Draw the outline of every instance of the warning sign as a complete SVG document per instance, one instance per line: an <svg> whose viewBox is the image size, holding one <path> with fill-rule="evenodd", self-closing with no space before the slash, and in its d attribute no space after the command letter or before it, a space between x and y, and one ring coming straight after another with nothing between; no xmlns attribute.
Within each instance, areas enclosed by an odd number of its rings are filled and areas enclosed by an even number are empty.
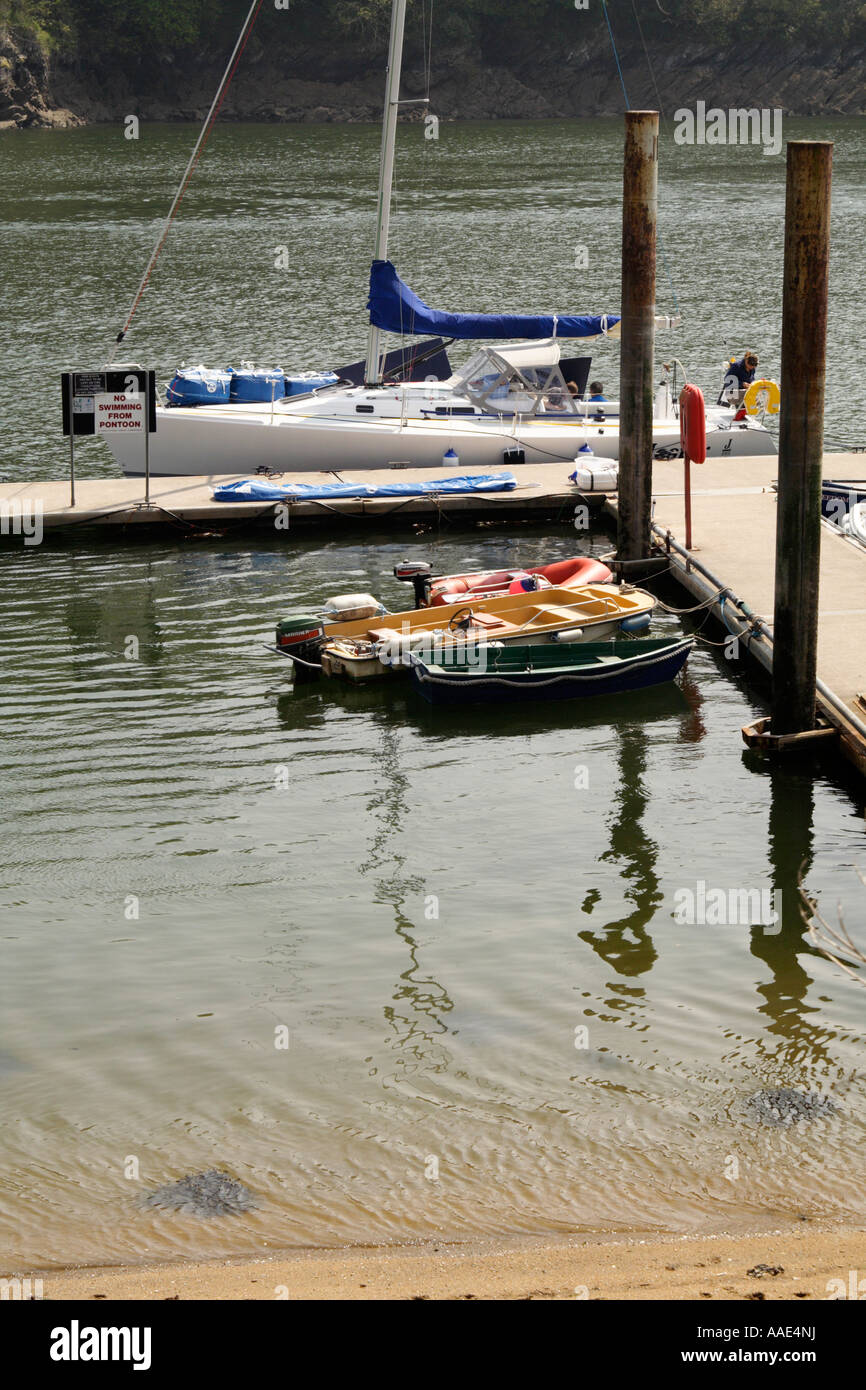
<svg viewBox="0 0 866 1390"><path fill-rule="evenodd" d="M89 435L110 431L154 432L156 428L156 393L155 372L138 368L125 368L100 372L62 373L63 411L63 435Z"/></svg>
<svg viewBox="0 0 866 1390"><path fill-rule="evenodd" d="M143 394L136 392L116 392L95 395L96 431L120 430L131 432L144 430L146 420Z"/></svg>
<svg viewBox="0 0 866 1390"><path fill-rule="evenodd" d="M72 386L73 394L81 396L91 396L106 389L106 375L102 373L88 373L80 372L72 374Z"/></svg>

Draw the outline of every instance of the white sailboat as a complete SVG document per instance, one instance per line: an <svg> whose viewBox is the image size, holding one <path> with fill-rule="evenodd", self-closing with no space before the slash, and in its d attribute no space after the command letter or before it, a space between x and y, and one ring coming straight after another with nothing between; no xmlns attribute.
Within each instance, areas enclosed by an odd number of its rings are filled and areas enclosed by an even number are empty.
<svg viewBox="0 0 866 1390"><path fill-rule="evenodd" d="M149 442L151 475L195 475L266 471L276 473L372 469L402 466L485 470L524 463L572 462L583 447L602 457L616 459L619 453L619 404L582 401L568 367L572 344L620 335L618 315L478 315L432 311L400 279L387 257L406 1L393 0L380 165L378 218L370 291L370 323L364 384L355 386L335 385L266 402L157 406L157 430ZM396 382L383 378L381 340L386 330L405 337L428 333L485 342L463 367L444 380ZM775 454L776 442L758 417L735 418L735 411L721 405L707 410L707 457ZM653 429L653 453L664 458L679 453L679 422L667 386L657 396ZM145 472L142 441L113 431L105 438L123 472L133 476ZM680 320L657 316L657 327L673 327Z"/></svg>

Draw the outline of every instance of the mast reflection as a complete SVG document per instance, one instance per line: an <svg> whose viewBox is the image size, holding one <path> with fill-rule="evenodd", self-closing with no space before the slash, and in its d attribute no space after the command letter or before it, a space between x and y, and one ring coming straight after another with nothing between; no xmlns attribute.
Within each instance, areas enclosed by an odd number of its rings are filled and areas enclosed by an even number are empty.
<svg viewBox="0 0 866 1390"><path fill-rule="evenodd" d="M392 1001L384 1006L383 1014L393 1034L388 1045L398 1053L392 1080L399 1081L421 1071L445 1071L452 1057L440 1040L450 1030L445 1018L455 1007L445 987L427 972L419 959L417 928L405 911L409 901L422 912L427 886L421 877L405 873L405 857L399 850L400 831L408 818L409 781L401 765L399 732L392 724L380 718L381 748L378 764L381 785L366 804L375 828L367 860L361 867L362 873L375 875L374 902L389 903L394 913L396 932L407 949L408 963L395 984Z"/></svg>
<svg viewBox="0 0 866 1390"><path fill-rule="evenodd" d="M619 782L615 804L615 814L610 827L610 845L600 859L621 865L621 875L626 884L625 896L633 905L632 910L618 920L605 924L603 930L578 932L580 939L586 942L622 976L638 976L650 970L657 959L657 953L647 928L663 898L656 870L658 845L646 832L643 822L648 803L644 780L646 769L646 732L642 726L624 725L616 729L619 745L617 755ZM593 903L588 898L584 904L584 911L591 911Z"/></svg>

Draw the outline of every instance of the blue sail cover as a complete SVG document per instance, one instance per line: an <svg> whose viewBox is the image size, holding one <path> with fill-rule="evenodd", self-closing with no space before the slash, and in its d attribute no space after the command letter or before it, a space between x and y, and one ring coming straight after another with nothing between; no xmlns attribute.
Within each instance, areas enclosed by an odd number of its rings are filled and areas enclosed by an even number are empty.
<svg viewBox="0 0 866 1390"><path fill-rule="evenodd" d="M598 336L619 322L620 315L562 315L517 315L450 313L431 309L402 281L390 261L377 260L372 263L368 306L371 324L381 330L400 335L431 334L463 339L543 339L555 336L565 338L589 338Z"/></svg>
<svg viewBox="0 0 866 1390"><path fill-rule="evenodd" d="M454 495L515 490L519 484L516 476L509 471L496 474L468 474L418 481L371 484L354 483L308 484L278 484L262 479L246 479L214 487L212 494L215 501L295 501L330 500L341 498L419 497L429 495Z"/></svg>

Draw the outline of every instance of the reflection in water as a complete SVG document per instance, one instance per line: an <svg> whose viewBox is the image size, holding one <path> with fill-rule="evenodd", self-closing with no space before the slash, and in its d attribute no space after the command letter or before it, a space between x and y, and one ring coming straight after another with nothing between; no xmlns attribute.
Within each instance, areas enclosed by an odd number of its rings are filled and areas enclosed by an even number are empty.
<svg viewBox="0 0 866 1390"><path fill-rule="evenodd" d="M444 986L425 972L418 958L419 946L414 933L416 929L405 911L407 897L425 914L425 920L438 921L438 904L426 895L427 886L419 876L403 873L405 858L395 846L408 812L408 780L400 762L400 729L381 717L376 720L381 738L381 750L378 761L381 783L366 806L376 826L367 860L361 867L361 872L375 874L374 902L392 904L397 933L408 949L409 963L396 986L392 1003L385 1006L383 1013L394 1035L391 1047L399 1049L393 1081L399 1082L422 1070L445 1071L452 1057L437 1039L449 1031L444 1017L455 1007Z"/></svg>
<svg viewBox="0 0 866 1390"><path fill-rule="evenodd" d="M678 683L689 707L689 714L681 720L678 738L682 743L698 743L706 736L706 728L701 713L704 700L699 685L690 675L687 666L681 674Z"/></svg>
<svg viewBox="0 0 866 1390"><path fill-rule="evenodd" d="M772 977L756 986L764 1001L759 1010L771 1019L767 1031L784 1039L783 1051L776 1054L777 1064L821 1061L823 1071L828 1059L826 1030L808 1021L807 1014L818 1015L818 1005L806 1005L806 996L813 979L803 967L802 957L818 954L805 938L807 929L800 912L798 886L801 871L807 873L812 863L813 845L814 786L812 770L802 771L772 760L768 773L771 791L769 818L769 850L776 912L779 918L768 931L757 925L751 932L751 953L768 966Z"/></svg>
<svg viewBox="0 0 866 1390"><path fill-rule="evenodd" d="M394 1045L402 1050L396 1062L398 1069L393 1079L398 1081L422 1070L441 1072L447 1070L452 1055L437 1039L449 1031L443 1016L452 1011L454 1005L445 988L425 973L418 959L418 945L413 935L413 926L400 909L396 900L394 906L397 933L407 945L410 964L401 975L393 997L393 1005L385 1005L384 1016L396 1035Z"/></svg>
<svg viewBox="0 0 866 1390"><path fill-rule="evenodd" d="M641 725L623 725L616 729L619 742L617 761L620 775L616 813L611 826L610 846L601 856L601 860L623 863L622 876L626 883L625 897L634 905L631 912L597 932L587 931L579 933L580 938L590 944L600 957L625 976L641 975L650 970L658 957L651 938L645 930L662 898L655 867L659 847L647 834L642 823L648 801L644 783L646 768L646 735ZM588 896L583 905L584 912L591 912L594 905Z"/></svg>
<svg viewBox="0 0 866 1390"><path fill-rule="evenodd" d="M164 661L166 654L164 638L157 610L156 586L152 581L155 577L155 565L144 563L134 583L124 587L122 602L118 602L117 593L110 589L85 596L71 583L62 604L63 620L70 639L70 649L74 657L82 659L85 669L94 654L129 659L129 638L136 639L134 660L143 667L156 666Z"/></svg>

